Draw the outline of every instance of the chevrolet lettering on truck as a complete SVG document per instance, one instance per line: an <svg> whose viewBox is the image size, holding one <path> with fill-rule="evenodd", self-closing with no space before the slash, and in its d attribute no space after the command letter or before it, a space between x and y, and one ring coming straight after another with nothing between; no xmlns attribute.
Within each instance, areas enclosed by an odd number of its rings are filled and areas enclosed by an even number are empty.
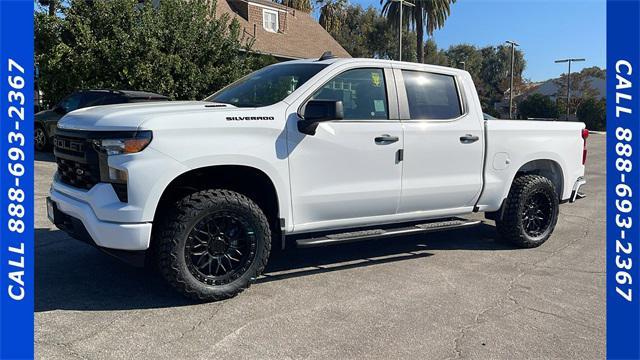
<svg viewBox="0 0 640 360"><path fill-rule="evenodd" d="M202 101L123 104L78 109L65 115L58 124L54 149L58 168L47 201L49 218L60 229L122 259L153 264L172 287L190 298L212 301L230 298L247 288L263 272L272 249L288 246L309 247L467 227L480 223L460 217L478 211L496 223L496 232L501 238L523 248L539 247L551 236L559 216L559 204L582 198L588 133L583 123L497 120L485 120L471 75L463 70L421 64L369 59L339 59L326 54L320 59L296 60L268 66L236 81Z"/></svg>

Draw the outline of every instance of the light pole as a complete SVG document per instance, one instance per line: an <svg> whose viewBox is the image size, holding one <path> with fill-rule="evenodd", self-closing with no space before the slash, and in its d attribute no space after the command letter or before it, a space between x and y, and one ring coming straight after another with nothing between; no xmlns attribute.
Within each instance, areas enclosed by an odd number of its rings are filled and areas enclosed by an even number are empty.
<svg viewBox="0 0 640 360"><path fill-rule="evenodd" d="M391 0L391 1L400 3L399 4L399 61L402 61L402 28L403 14L402 16L403 10L403 6L415 7L416 6L412 3L408 1L404 0Z"/></svg>
<svg viewBox="0 0 640 360"><path fill-rule="evenodd" d="M515 51L515 47L520 45L514 41L506 41L504 42L511 45L511 59L510 76L510 80L509 103L509 119L513 119L513 99L514 77L514 73Z"/></svg>
<svg viewBox="0 0 640 360"><path fill-rule="evenodd" d="M570 77L571 75L571 63L574 62L581 62L586 60L583 58L568 58L566 59L560 59L555 61L555 63L568 63L567 84L567 92L566 115L566 121L570 120L569 119L570 111L569 106L570 108L570 103L571 89L570 91L571 81Z"/></svg>

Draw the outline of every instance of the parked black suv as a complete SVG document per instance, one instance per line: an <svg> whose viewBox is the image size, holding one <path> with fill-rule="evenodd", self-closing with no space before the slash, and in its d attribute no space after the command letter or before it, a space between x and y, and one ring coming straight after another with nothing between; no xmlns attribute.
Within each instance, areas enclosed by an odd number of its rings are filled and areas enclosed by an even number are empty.
<svg viewBox="0 0 640 360"><path fill-rule="evenodd" d="M52 109L39 112L35 114L34 135L35 150L44 151L48 149L52 143L53 138L58 120L68 112L82 108L93 106L104 105L127 103L159 101L169 101L168 97L154 93L141 91L115 90L81 90L73 93L65 98Z"/></svg>

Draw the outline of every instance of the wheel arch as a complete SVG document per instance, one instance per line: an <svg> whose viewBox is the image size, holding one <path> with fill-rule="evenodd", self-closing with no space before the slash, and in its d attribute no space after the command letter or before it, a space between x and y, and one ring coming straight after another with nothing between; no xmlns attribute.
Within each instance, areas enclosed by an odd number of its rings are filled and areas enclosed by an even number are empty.
<svg viewBox="0 0 640 360"><path fill-rule="evenodd" d="M498 218L502 218L506 200L515 181L519 177L525 175L540 175L550 180L553 184L559 201L562 201L565 183L565 177L561 166L556 160L548 159L539 159L531 160L525 163L516 171L512 177L508 187L504 191L503 195L500 199L500 204L496 211L487 212L485 216L490 219L494 220Z"/></svg>
<svg viewBox="0 0 640 360"><path fill-rule="evenodd" d="M523 165L517 170L515 175L511 182L511 186L516 178L520 176L529 174L538 175L548 178L554 185L559 200L562 200L564 188L564 174L561 165L553 159L536 159L528 162Z"/></svg>
<svg viewBox="0 0 640 360"><path fill-rule="evenodd" d="M162 211L174 201L191 192L211 188L223 188L241 193L253 200L265 213L274 229L279 229L282 208L278 191L274 182L267 173L255 167L244 165L213 165L188 170L175 177L164 189L159 199L155 209L153 222L155 223L162 214Z"/></svg>

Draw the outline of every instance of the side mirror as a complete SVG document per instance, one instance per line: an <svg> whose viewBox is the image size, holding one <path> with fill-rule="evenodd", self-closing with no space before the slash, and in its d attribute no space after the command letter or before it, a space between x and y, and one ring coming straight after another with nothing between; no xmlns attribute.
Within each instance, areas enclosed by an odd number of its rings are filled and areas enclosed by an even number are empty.
<svg viewBox="0 0 640 360"><path fill-rule="evenodd" d="M298 130L302 133L310 135L315 135L317 127L320 122L335 120L340 120L344 118L343 104L342 101L328 100L311 100L304 106L302 116L301 114L302 120L298 121Z"/></svg>

